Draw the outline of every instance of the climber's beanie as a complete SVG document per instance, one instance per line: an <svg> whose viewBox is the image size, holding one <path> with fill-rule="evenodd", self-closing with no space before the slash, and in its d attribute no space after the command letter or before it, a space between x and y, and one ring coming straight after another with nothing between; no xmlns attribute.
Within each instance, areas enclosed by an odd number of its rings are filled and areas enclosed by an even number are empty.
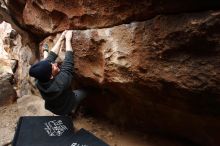
<svg viewBox="0 0 220 146"><path fill-rule="evenodd" d="M46 82L50 80L52 71L52 66L50 62L46 60L42 60L44 61L41 61L31 66L31 67L29 71L29 75L36 78L37 79L42 82Z"/></svg>

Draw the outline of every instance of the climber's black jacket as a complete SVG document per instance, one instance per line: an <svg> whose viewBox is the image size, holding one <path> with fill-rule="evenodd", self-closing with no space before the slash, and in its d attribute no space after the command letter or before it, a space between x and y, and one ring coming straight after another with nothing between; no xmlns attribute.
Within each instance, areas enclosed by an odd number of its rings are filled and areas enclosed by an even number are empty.
<svg viewBox="0 0 220 146"><path fill-rule="evenodd" d="M60 70L59 74L56 77L45 83L41 82L37 80L36 85L39 90L41 95L45 101L45 108L55 114L60 115L65 115L70 113L74 105L75 95L72 90L71 87L71 83L73 75L73 52L69 51L67 51L65 55L65 58ZM56 60L57 56L55 53L50 51L49 56L45 59L52 63Z"/></svg>

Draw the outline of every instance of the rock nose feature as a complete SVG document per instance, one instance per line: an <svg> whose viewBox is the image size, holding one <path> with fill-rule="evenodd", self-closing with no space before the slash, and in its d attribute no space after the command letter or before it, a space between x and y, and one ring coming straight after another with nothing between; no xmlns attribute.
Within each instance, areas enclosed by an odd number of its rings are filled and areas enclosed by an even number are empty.
<svg viewBox="0 0 220 146"><path fill-rule="evenodd" d="M177 2L172 0L140 0L137 2L133 0L122 0L118 1L114 0L52 0L28 0L24 1L18 0L8 0L8 6L11 11L18 22L22 23L27 26L35 32L40 34L60 32L66 29L77 29L100 28L104 28L131 22L134 21L143 21L154 17L161 14L173 14L189 12L193 12L218 9L220 6L220 0L211 0L213 1L205 0L200 1L194 0L181 0Z"/></svg>

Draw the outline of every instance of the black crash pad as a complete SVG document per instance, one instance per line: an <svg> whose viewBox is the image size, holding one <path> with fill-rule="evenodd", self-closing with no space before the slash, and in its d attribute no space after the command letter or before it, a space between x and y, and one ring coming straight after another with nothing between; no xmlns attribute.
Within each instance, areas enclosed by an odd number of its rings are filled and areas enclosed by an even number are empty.
<svg viewBox="0 0 220 146"><path fill-rule="evenodd" d="M99 139L91 133L87 131L84 129L80 129L78 132L74 133L73 130L73 126L71 118L64 116L27 116L23 117L20 117L17 126L13 141L12 146L107 146L109 145Z"/></svg>

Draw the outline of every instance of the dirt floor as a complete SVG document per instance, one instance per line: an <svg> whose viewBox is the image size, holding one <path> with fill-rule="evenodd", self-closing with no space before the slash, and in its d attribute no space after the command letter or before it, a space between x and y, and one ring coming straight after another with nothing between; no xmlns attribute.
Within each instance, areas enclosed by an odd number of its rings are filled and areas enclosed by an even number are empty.
<svg viewBox="0 0 220 146"><path fill-rule="evenodd" d="M79 114L73 122L75 127L78 131L81 127L89 131L99 138L106 142L111 146L189 146L188 144L184 144L183 142L155 135L151 135L146 133L141 133L137 131L130 131L125 129L121 129L121 128L111 124L106 120L101 120L96 118L89 115ZM16 123L20 116L36 116L53 115L53 114L45 110L44 111L43 102L38 96L30 96L22 97L17 103L4 107L0 107L0 122L1 120L0 129L0 146L8 145L12 141L15 131Z"/></svg>
<svg viewBox="0 0 220 146"><path fill-rule="evenodd" d="M82 128L86 129L107 143L112 146L189 146L189 144L184 143L184 142L173 139L171 139L167 137L162 137L162 136L143 133L136 131L132 131L127 129L123 129L114 125L110 124L108 121L104 120L97 119L93 117L86 115L88 116L82 115L84 116L78 116L74 122L74 126L78 129Z"/></svg>

